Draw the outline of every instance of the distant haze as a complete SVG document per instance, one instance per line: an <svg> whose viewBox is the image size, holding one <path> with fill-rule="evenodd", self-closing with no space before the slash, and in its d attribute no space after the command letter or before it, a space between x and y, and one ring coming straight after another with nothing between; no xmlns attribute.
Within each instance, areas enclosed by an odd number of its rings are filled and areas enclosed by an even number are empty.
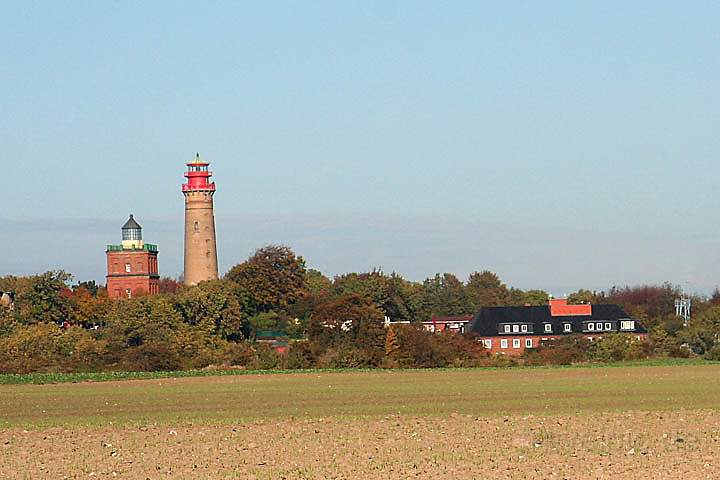
<svg viewBox="0 0 720 480"><path fill-rule="evenodd" d="M266 243L285 243L327 275L382 267L418 281L437 272L453 272L463 279L473 270L492 269L513 287L546 289L558 295L583 287L605 289L614 284L656 283L668 280L694 292L708 292L720 283L717 180L720 176L720 39L718 3L622 2L331 2L189 3L168 2L74 3L7 2L1 6L0 57L2 176L0 274L27 274L61 267L80 279L104 280L104 244L118 242L125 217L133 212L143 226L146 240L160 245L160 273L174 277L182 271L182 172L196 151L209 161L217 182L216 215L221 271L225 271Z"/></svg>

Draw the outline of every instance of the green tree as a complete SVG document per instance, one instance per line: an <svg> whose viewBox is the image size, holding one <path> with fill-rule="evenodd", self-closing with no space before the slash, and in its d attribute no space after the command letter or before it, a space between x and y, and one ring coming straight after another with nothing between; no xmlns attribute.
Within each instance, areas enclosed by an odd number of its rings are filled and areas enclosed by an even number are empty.
<svg viewBox="0 0 720 480"><path fill-rule="evenodd" d="M279 314L273 311L261 312L249 319L249 323L254 333L262 331L276 331L284 329L284 325Z"/></svg>
<svg viewBox="0 0 720 480"><path fill-rule="evenodd" d="M411 287L411 283L394 273L388 276L378 269L365 273L351 273L335 278L332 287L332 295L337 296L355 294L370 300L383 311L383 313L393 321L411 321L414 317L413 293Z"/></svg>
<svg viewBox="0 0 720 480"><path fill-rule="evenodd" d="M221 280L202 282L194 288L182 289L175 298L176 308L185 323L206 330L208 334L217 335L222 338L234 341L238 341L244 338L245 318L240 301L236 296L237 288L232 282Z"/></svg>
<svg viewBox="0 0 720 480"><path fill-rule="evenodd" d="M485 271L472 273L469 277L466 288L467 295L473 310L476 311L483 307L498 306L504 306L509 304L510 296L507 286L501 282L500 278L493 272L486 270Z"/></svg>
<svg viewBox="0 0 720 480"><path fill-rule="evenodd" d="M647 356L644 343L636 339L636 337L624 334L613 334L607 334L591 343L588 352L590 359L595 361L606 362L629 360L636 360Z"/></svg>
<svg viewBox="0 0 720 480"><path fill-rule="evenodd" d="M238 296L244 299L246 313L251 316L261 312L266 312L271 310L284 311L291 305L296 302L307 292L305 263L303 258L297 256L289 247L277 245L269 245L258 250L247 261L233 267L226 275L226 279L234 282L238 287Z"/></svg>
<svg viewBox="0 0 720 480"><path fill-rule="evenodd" d="M314 295L324 295L330 292L332 285L332 281L319 271L314 269L308 269L305 274L305 282L308 292Z"/></svg>
<svg viewBox="0 0 720 480"><path fill-rule="evenodd" d="M720 306L708 308L706 311L692 319L689 327L679 332L678 336L695 354L704 355L720 343Z"/></svg>
<svg viewBox="0 0 720 480"><path fill-rule="evenodd" d="M28 324L41 323L53 323L60 324L68 320L69 300L71 293L67 286L67 282L71 279L71 275L61 270L49 271L42 274L29 277L26 282L22 282L21 288L17 291L16 306L21 322Z"/></svg>
<svg viewBox="0 0 720 480"><path fill-rule="evenodd" d="M549 295L547 291L541 290L529 290L522 293L523 305L527 304L536 306L545 305L548 303Z"/></svg>
<svg viewBox="0 0 720 480"><path fill-rule="evenodd" d="M441 275L437 273L434 277L426 279L422 284L415 287L415 299L416 319L419 321L428 320L435 316L458 315L468 314L473 312L473 306L466 293L465 287L455 275L447 273Z"/></svg>
<svg viewBox="0 0 720 480"><path fill-rule="evenodd" d="M577 291L572 293L567 296L567 300L568 304L591 304L602 303L605 299L604 292L599 292L583 289Z"/></svg>

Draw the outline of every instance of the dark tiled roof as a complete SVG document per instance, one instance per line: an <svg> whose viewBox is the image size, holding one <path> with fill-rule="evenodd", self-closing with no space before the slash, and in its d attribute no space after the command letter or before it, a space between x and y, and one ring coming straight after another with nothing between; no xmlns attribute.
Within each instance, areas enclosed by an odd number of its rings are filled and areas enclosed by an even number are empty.
<svg viewBox="0 0 720 480"><path fill-rule="evenodd" d="M484 307L473 318L469 331L482 336L498 336L498 324L511 323L533 324L534 335L542 335L544 331L544 324L548 323L552 325L553 334L563 333L563 323L572 323L572 333L582 333L582 323L589 321L617 321L623 319L631 319L629 315L617 305L609 304L592 304L592 315L551 316L549 306ZM635 320L635 328L632 333L647 333L646 329L641 325L639 321ZM523 333L528 335L533 333Z"/></svg>
<svg viewBox="0 0 720 480"><path fill-rule="evenodd" d="M142 228L135 220L132 214L130 214L128 221L123 225L122 230L137 229L142 229Z"/></svg>

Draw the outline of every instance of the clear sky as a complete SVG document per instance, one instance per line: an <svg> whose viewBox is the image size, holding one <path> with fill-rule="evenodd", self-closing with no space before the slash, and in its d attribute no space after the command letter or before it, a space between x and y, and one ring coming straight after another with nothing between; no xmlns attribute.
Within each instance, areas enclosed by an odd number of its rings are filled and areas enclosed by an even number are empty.
<svg viewBox="0 0 720 480"><path fill-rule="evenodd" d="M0 0L0 135L2 175L0 274L25 274L61 267L84 279L104 280L104 244L119 242L120 228L131 211L142 223L146 240L159 244L161 273L175 277L182 269L183 164L198 151L211 163L218 189L215 199L220 262L223 272L266 243L286 243L327 275L381 267L418 281L437 272L454 272L463 279L473 270L494 269L507 283L523 288L545 288L558 295L576 289L667 280L704 293L720 283L720 231L718 226L720 162L720 2L606 1L424 2L420 1L154 2L37 2Z"/></svg>

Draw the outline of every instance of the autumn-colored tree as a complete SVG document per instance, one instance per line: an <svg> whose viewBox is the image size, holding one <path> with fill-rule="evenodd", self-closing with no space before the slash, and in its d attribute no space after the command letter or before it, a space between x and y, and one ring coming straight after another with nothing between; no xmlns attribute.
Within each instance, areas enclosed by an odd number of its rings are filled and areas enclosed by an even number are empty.
<svg viewBox="0 0 720 480"><path fill-rule="evenodd" d="M436 333L430 332L415 324L394 325L398 347L396 355L399 365L403 367L424 368L430 368L454 366L458 367L463 366L467 367L476 366L488 359L488 353L480 343L471 338L449 332L443 333Z"/></svg>
<svg viewBox="0 0 720 480"><path fill-rule="evenodd" d="M71 324L78 325L88 328L103 324L108 310L110 306L110 302L104 289L95 289L95 293L84 286L77 286L72 293L68 300L69 314L68 319Z"/></svg>
<svg viewBox="0 0 720 480"><path fill-rule="evenodd" d="M226 278L236 284L247 314L251 316L261 312L266 312L272 310L283 311L298 300L307 292L305 263L303 258L297 256L289 247L277 245L269 245L258 250L247 261L235 266L227 273Z"/></svg>
<svg viewBox="0 0 720 480"><path fill-rule="evenodd" d="M632 316L636 318L653 318L669 314L674 312L674 302L678 297L682 295L682 289L667 282L661 285L645 285L630 287L612 287L608 295L608 303L614 303L619 305Z"/></svg>
<svg viewBox="0 0 720 480"><path fill-rule="evenodd" d="M179 292L183 287L182 283L175 279L168 277L163 277L159 279L158 286L159 293L168 293L173 294Z"/></svg>
<svg viewBox="0 0 720 480"><path fill-rule="evenodd" d="M321 349L334 348L354 348L363 352L366 366L375 366L379 365L384 354L385 333L383 312L369 300L354 294L346 295L321 303L311 317L308 332L309 340L317 344Z"/></svg>
<svg viewBox="0 0 720 480"><path fill-rule="evenodd" d="M385 355L386 357L385 362L387 366L391 367L395 367L399 366L399 356L400 348L395 330L391 325L386 329L385 350Z"/></svg>
<svg viewBox="0 0 720 480"><path fill-rule="evenodd" d="M72 291L75 292L80 289L83 289L90 293L91 296L97 296L98 292L100 288L94 280L87 281L83 281L76 284L71 287Z"/></svg>

